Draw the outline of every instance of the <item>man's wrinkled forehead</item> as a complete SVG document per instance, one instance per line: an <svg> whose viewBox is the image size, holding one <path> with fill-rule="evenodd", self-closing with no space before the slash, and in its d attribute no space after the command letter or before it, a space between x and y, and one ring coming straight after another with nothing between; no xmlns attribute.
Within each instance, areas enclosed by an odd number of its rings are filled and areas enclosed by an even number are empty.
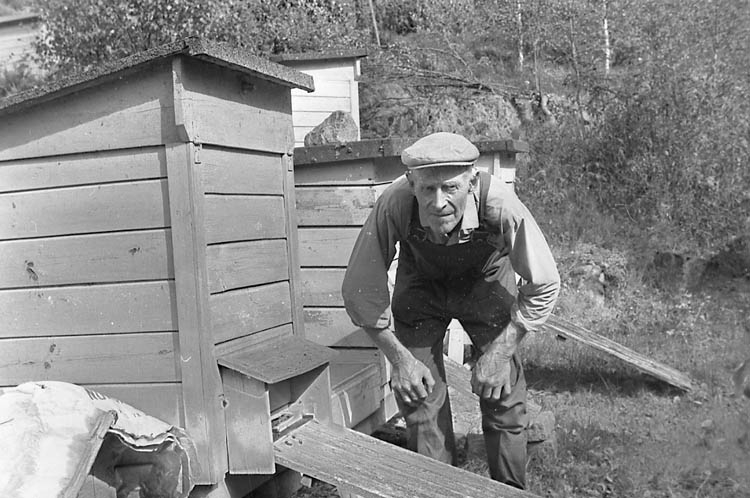
<svg viewBox="0 0 750 498"><path fill-rule="evenodd" d="M474 166L443 166L438 168L427 168L415 170L411 170L407 172L408 178L414 183L419 183L420 185L429 184L433 184L438 185L453 182L465 182L470 181L474 173Z"/></svg>

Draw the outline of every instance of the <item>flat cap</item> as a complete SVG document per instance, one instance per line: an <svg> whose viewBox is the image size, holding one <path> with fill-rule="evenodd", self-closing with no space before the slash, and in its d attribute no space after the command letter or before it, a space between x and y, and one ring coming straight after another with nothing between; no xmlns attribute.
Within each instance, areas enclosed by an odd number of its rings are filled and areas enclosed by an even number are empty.
<svg viewBox="0 0 750 498"><path fill-rule="evenodd" d="M410 170L441 166L471 166L480 155L478 150L471 142L461 135L445 132L437 132L422 138L402 151L401 158L403 164Z"/></svg>

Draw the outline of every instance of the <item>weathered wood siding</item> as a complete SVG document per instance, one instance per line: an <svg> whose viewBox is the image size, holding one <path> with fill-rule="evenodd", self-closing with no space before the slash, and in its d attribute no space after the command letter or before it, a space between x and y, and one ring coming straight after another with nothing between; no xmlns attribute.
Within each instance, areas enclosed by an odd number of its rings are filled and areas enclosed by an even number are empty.
<svg viewBox="0 0 750 498"><path fill-rule="evenodd" d="M121 399L144 411L181 426L181 372L177 342L177 323L164 148L158 146L51 157L0 161L0 353L0 388L32 380L58 380L81 384Z"/></svg>
<svg viewBox="0 0 750 498"><path fill-rule="evenodd" d="M284 191L286 169L282 163L282 154L222 148L203 147L197 167L203 191L205 207L206 257L210 318L214 345L293 322L289 246Z"/></svg>
<svg viewBox="0 0 750 498"><path fill-rule="evenodd" d="M360 229L382 191L402 172L400 168L392 168L392 161L376 161L365 159L359 161L341 161L337 163L298 165L295 172L301 287L306 337L315 342L333 347L341 353L332 361L331 373L334 395L332 400L334 420L348 427L355 427L374 416L378 425L395 413L391 405L387 408L385 400L388 396L385 359L363 330L354 326L345 311L341 294L341 286L350 254Z"/></svg>

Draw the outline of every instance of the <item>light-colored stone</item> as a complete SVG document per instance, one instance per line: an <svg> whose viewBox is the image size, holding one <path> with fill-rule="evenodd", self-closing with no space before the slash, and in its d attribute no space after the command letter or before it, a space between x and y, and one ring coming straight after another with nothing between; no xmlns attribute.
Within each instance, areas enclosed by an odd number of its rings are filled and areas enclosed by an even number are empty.
<svg viewBox="0 0 750 498"><path fill-rule="evenodd" d="M307 134L304 139L304 143L305 147L309 147L330 144L337 144L351 142L359 140L359 134L357 125L350 113L343 111L334 111L326 119Z"/></svg>

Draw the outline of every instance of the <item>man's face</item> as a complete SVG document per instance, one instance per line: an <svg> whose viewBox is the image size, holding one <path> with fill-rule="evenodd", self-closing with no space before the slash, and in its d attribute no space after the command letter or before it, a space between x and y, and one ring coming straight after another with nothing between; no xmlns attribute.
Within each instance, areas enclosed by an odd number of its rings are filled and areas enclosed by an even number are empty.
<svg viewBox="0 0 750 498"><path fill-rule="evenodd" d="M474 167L441 166L410 171L408 176L410 185L417 199L422 217L434 234L444 236L450 233L457 225L463 217L467 197L472 188L476 174Z"/></svg>

